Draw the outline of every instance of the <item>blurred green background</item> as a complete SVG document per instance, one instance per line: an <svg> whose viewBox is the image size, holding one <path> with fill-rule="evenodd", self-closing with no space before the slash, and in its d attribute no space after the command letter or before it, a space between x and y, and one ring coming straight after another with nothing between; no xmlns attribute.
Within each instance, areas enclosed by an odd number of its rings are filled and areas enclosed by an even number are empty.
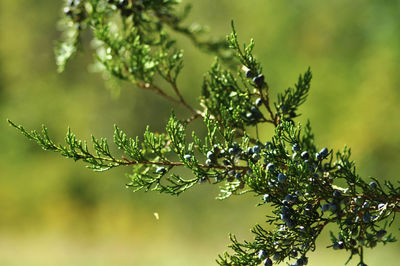
<svg viewBox="0 0 400 266"><path fill-rule="evenodd" d="M84 168L83 164L63 159L55 154L43 151L6 124L6 117L31 129L39 129L41 124L47 124L51 136L61 142L69 125L80 138L88 139L90 135L111 137L114 122L132 136L141 135L148 123L155 130L162 130L172 106L183 115L183 110L150 93L123 84L119 98L113 98L99 74L88 73L92 52L86 43L84 53L79 54L62 75L57 74L53 54L53 45L59 34L56 28L56 22L61 11L61 1L44 0L38 1L13 1L1 0L0 5L0 260L1 265L213 265L217 254L226 250L229 232L236 233L239 239L251 238L250 227L264 218L266 207L254 208L258 200L251 195L216 202L217 188L209 185L202 185L177 198L151 193L134 193L123 187L128 180L124 175L129 169L117 169L103 173L94 173ZM310 117L318 145L341 150L346 143L351 147L361 175L367 178L371 176L396 181L400 170L400 89L400 1L337 0L333 1L283 0L234 1L230 0L192 0L193 11L189 21L208 25L213 36L223 36L230 32L230 20L234 19L241 42L247 42L252 36L256 41L256 52L273 91L281 90L295 83L299 74L311 66L314 76L311 94L302 109L302 121ZM185 68L181 76L180 85L188 101L196 105L203 76L214 58L192 49L188 40L180 39L180 43L185 49ZM310 255L310 265L343 265L347 257L345 252L328 250L328 231L321 238L316 252ZM400 245L396 243L383 248L379 246L366 254L368 265L398 265ZM266 139L272 129L267 126L262 129L262 137ZM397 222L391 231L399 237ZM154 212L159 213L160 219L155 219Z"/></svg>

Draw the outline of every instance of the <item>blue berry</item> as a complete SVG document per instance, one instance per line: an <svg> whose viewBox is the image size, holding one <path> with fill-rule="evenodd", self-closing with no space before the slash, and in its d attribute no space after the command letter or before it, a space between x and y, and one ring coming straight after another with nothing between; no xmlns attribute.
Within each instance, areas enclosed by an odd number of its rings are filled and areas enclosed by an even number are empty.
<svg viewBox="0 0 400 266"><path fill-rule="evenodd" d="M246 150L247 155L252 155L253 153L253 149L250 147L249 146Z"/></svg>
<svg viewBox="0 0 400 266"><path fill-rule="evenodd" d="M263 197L264 202L268 202L270 198L270 195L268 194L264 194Z"/></svg>
<svg viewBox="0 0 400 266"><path fill-rule="evenodd" d="M329 153L328 149L326 148L327 147L323 148L320 152L316 154L316 158L317 160L321 160L325 158Z"/></svg>
<svg viewBox="0 0 400 266"><path fill-rule="evenodd" d="M284 213L280 215L280 219L284 221L286 221L290 219L290 216L291 215L287 214Z"/></svg>
<svg viewBox="0 0 400 266"><path fill-rule="evenodd" d="M271 259L269 258L267 258L263 261L264 265L265 266L272 266L273 264Z"/></svg>
<svg viewBox="0 0 400 266"><path fill-rule="evenodd" d="M302 155L300 155L303 160L305 160L309 159L309 153L306 151L305 151L300 154Z"/></svg>
<svg viewBox="0 0 400 266"><path fill-rule="evenodd" d="M257 75L257 76L253 78L253 82L259 87L261 87L263 85L264 81L264 75L262 74L261 74Z"/></svg>
<svg viewBox="0 0 400 266"><path fill-rule="evenodd" d="M267 171L269 171L273 172L275 169L275 165L272 163L268 163L267 168L266 166Z"/></svg>
<svg viewBox="0 0 400 266"><path fill-rule="evenodd" d="M245 73L246 78L253 78L254 76L253 72L251 70L247 70Z"/></svg>
<svg viewBox="0 0 400 266"><path fill-rule="evenodd" d="M282 173L279 173L278 176L278 182L282 183L286 181L287 179L286 175Z"/></svg>
<svg viewBox="0 0 400 266"><path fill-rule="evenodd" d="M288 206L283 206L280 211L281 211L282 214L288 214L292 211L291 210Z"/></svg>
<svg viewBox="0 0 400 266"><path fill-rule="evenodd" d="M343 241L338 241L334 243L333 244L333 249L335 250L342 249L344 248L344 244Z"/></svg>
<svg viewBox="0 0 400 266"><path fill-rule="evenodd" d="M212 163L214 162L210 159L207 159L205 162L205 164L210 165L214 164Z"/></svg>
<svg viewBox="0 0 400 266"><path fill-rule="evenodd" d="M218 145L216 143L213 147L213 151L216 153L218 153L220 149Z"/></svg>
<svg viewBox="0 0 400 266"><path fill-rule="evenodd" d="M376 189L377 188L377 184L374 182L370 182L369 185L371 189Z"/></svg>
<svg viewBox="0 0 400 266"><path fill-rule="evenodd" d="M199 179L199 183L204 183L208 180L207 179L206 177L202 177Z"/></svg>
<svg viewBox="0 0 400 266"><path fill-rule="evenodd" d="M263 116L259 109L257 107L253 106L251 108L251 112L254 117L257 118L262 118Z"/></svg>
<svg viewBox="0 0 400 266"><path fill-rule="evenodd" d="M254 118L253 115L254 114L249 112L247 113L246 114L246 118L250 119L251 120L255 119Z"/></svg>
<svg viewBox="0 0 400 266"><path fill-rule="evenodd" d="M369 208L369 202L365 201L367 202L365 202L362 204L362 208L367 209Z"/></svg>
<svg viewBox="0 0 400 266"><path fill-rule="evenodd" d="M292 203L296 203L298 200L298 196L297 195L293 195L289 194L285 197L289 197L288 198L291 204Z"/></svg>
<svg viewBox="0 0 400 266"><path fill-rule="evenodd" d="M166 167L159 167L156 169L156 173L159 174L164 174L168 171L164 168Z"/></svg>
<svg viewBox="0 0 400 266"><path fill-rule="evenodd" d="M261 106L262 104L262 99L261 98L257 98L255 102L255 103L257 106Z"/></svg>
<svg viewBox="0 0 400 266"><path fill-rule="evenodd" d="M300 151L300 145L298 143L294 143L296 144L293 144L292 149L293 152Z"/></svg>
<svg viewBox="0 0 400 266"><path fill-rule="evenodd" d="M235 176L236 179L239 180L241 179L241 173L236 173Z"/></svg>
<svg viewBox="0 0 400 266"><path fill-rule="evenodd" d="M365 212L363 216L363 222L365 223L369 223L371 219L371 215L367 212Z"/></svg>
<svg viewBox="0 0 400 266"><path fill-rule="evenodd" d="M292 257L297 257L298 256L298 252L297 249L292 249L290 253Z"/></svg>
<svg viewBox="0 0 400 266"><path fill-rule="evenodd" d="M338 250L339 249L339 245L338 242L334 242L333 247L334 250Z"/></svg>
<svg viewBox="0 0 400 266"><path fill-rule="evenodd" d="M258 254L258 256L260 259L264 259L267 255L266 251L264 250L260 250Z"/></svg>
<svg viewBox="0 0 400 266"><path fill-rule="evenodd" d="M272 149L273 148L273 144L272 143L268 141L269 142L267 142L263 145L268 149Z"/></svg>
<svg viewBox="0 0 400 266"><path fill-rule="evenodd" d="M386 205L384 203L379 203L377 207L379 208L377 209L381 209Z"/></svg>
<svg viewBox="0 0 400 266"><path fill-rule="evenodd" d="M212 151L208 151L207 154L207 158L211 160L214 160L215 159L215 155Z"/></svg>
<svg viewBox="0 0 400 266"><path fill-rule="evenodd" d="M221 162L226 166L227 166L231 165L230 161L226 159L225 159Z"/></svg>
<svg viewBox="0 0 400 266"><path fill-rule="evenodd" d="M184 155L184 158L185 160L189 160L193 157L189 154L185 154L187 155Z"/></svg>
<svg viewBox="0 0 400 266"><path fill-rule="evenodd" d="M304 258L300 258L296 261L296 265L298 266L302 266L306 264L305 263L303 259Z"/></svg>
<svg viewBox="0 0 400 266"><path fill-rule="evenodd" d="M383 238L383 236L385 236L387 232L385 230L381 229L382 230L377 231L376 235L379 240Z"/></svg>
<svg viewBox="0 0 400 266"><path fill-rule="evenodd" d="M252 148L253 153L259 154L261 151L260 146L256 145Z"/></svg>
<svg viewBox="0 0 400 266"><path fill-rule="evenodd" d="M255 153L252 155L252 158L258 161L260 158L261 160L261 156L259 154Z"/></svg>
<svg viewBox="0 0 400 266"><path fill-rule="evenodd" d="M340 191L338 190L334 190L333 195L334 198L340 198L342 196Z"/></svg>

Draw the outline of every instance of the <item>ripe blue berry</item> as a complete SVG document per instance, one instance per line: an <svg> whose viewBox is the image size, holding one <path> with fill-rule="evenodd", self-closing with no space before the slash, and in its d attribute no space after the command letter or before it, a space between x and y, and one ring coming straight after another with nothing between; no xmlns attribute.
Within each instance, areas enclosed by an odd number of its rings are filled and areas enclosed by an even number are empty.
<svg viewBox="0 0 400 266"><path fill-rule="evenodd" d="M282 214L288 214L292 211L291 210L288 206L283 206L280 211L281 211Z"/></svg>
<svg viewBox="0 0 400 266"><path fill-rule="evenodd" d="M282 173L279 173L278 176L278 182L282 183L286 181L287 179L286 175Z"/></svg>
<svg viewBox="0 0 400 266"><path fill-rule="evenodd" d="M371 189L376 189L377 188L377 184L374 182L370 182L369 185Z"/></svg>
<svg viewBox="0 0 400 266"><path fill-rule="evenodd" d="M319 152L316 154L316 158L317 160L321 160L325 158L329 153L328 149L326 147L324 148Z"/></svg>
<svg viewBox="0 0 400 266"><path fill-rule="evenodd" d="M303 259L304 258L300 258L296 261L296 265L298 266L302 266L306 264L305 263Z"/></svg>
<svg viewBox="0 0 400 266"><path fill-rule="evenodd" d="M185 154L187 155L184 155L184 158L185 160L189 160L193 157L189 154Z"/></svg>
<svg viewBox="0 0 400 266"><path fill-rule="evenodd" d="M253 149L250 147L249 146L246 150L246 154L248 155L252 155L253 153Z"/></svg>
<svg viewBox="0 0 400 266"><path fill-rule="evenodd" d="M257 98L255 102L255 103L257 106L261 106L262 104L262 99L261 98Z"/></svg>
<svg viewBox="0 0 400 266"><path fill-rule="evenodd" d="M218 145L216 143L213 147L213 151L216 153L218 153L220 149Z"/></svg>
<svg viewBox="0 0 400 266"><path fill-rule="evenodd" d="M252 156L253 159L257 161L262 157L258 154L256 153L255 152Z"/></svg>
<svg viewBox="0 0 400 266"><path fill-rule="evenodd" d="M270 198L270 195L268 194L264 194L263 197L264 202L268 202Z"/></svg>
<svg viewBox="0 0 400 266"><path fill-rule="evenodd" d="M252 106L251 108L251 112L253 117L259 119L257 118L262 118L263 116L259 109L255 106Z"/></svg>
<svg viewBox="0 0 400 266"><path fill-rule="evenodd" d="M341 192L338 190L334 190L333 195L334 198L340 198L341 196Z"/></svg>
<svg viewBox="0 0 400 266"><path fill-rule="evenodd" d="M297 195L293 195L289 194L287 195L286 195L285 199L290 203L296 203L298 201L298 197Z"/></svg>
<svg viewBox="0 0 400 266"><path fill-rule="evenodd" d="M253 72L252 71L248 69L245 73L246 78L253 78L254 76Z"/></svg>
<svg viewBox="0 0 400 266"><path fill-rule="evenodd" d="M259 154L261 151L260 146L256 145L252 148L253 153Z"/></svg>
<svg viewBox="0 0 400 266"><path fill-rule="evenodd" d="M231 165L230 161L226 159L225 159L221 162L226 166L227 166Z"/></svg>
<svg viewBox="0 0 400 266"><path fill-rule="evenodd" d="M275 165L272 163L268 163L266 169L268 170L266 171L273 172L275 169Z"/></svg>
<svg viewBox="0 0 400 266"><path fill-rule="evenodd" d="M264 250L260 250L258 254L258 256L260 259L264 259L267 255L266 251Z"/></svg>
<svg viewBox="0 0 400 266"><path fill-rule="evenodd" d="M235 176L236 179L239 180L241 179L241 173L236 173Z"/></svg>
<svg viewBox="0 0 400 266"><path fill-rule="evenodd" d="M164 168L166 167L159 167L156 169L156 173L159 174L164 174L168 171Z"/></svg>
<svg viewBox="0 0 400 266"><path fill-rule="evenodd" d="M297 249L292 249L290 253L292 257L297 257L298 256L298 252Z"/></svg>
<svg viewBox="0 0 400 266"><path fill-rule="evenodd" d="M290 219L290 215L288 214L284 214L286 213L280 215L280 219L286 222L286 221Z"/></svg>
<svg viewBox="0 0 400 266"><path fill-rule="evenodd" d="M215 155L212 151L208 151L207 154L207 158L211 160L215 159Z"/></svg>
<svg viewBox="0 0 400 266"><path fill-rule="evenodd" d="M363 216L363 222L365 223L369 223L371 219L371 215L367 212L365 212Z"/></svg>
<svg viewBox="0 0 400 266"><path fill-rule="evenodd" d="M306 151L305 151L300 154L302 155L300 155L303 160L305 160L309 159L309 153Z"/></svg>
<svg viewBox="0 0 400 266"><path fill-rule="evenodd" d="M205 164L210 165L214 164L213 163L211 159L207 159L205 162Z"/></svg>
<svg viewBox="0 0 400 266"><path fill-rule="evenodd" d="M267 142L263 145L268 149L272 149L273 148L273 144L272 143L268 141L269 142Z"/></svg>
<svg viewBox="0 0 400 266"><path fill-rule="evenodd" d="M259 87L261 87L263 85L264 81L264 75L262 74L261 74L257 75L257 76L253 78L253 82Z"/></svg>
<svg viewBox="0 0 400 266"><path fill-rule="evenodd" d="M272 266L272 264L273 264L271 259L269 258L267 258L263 261L264 265L265 266Z"/></svg>
<svg viewBox="0 0 400 266"><path fill-rule="evenodd" d="M293 144L292 149L293 152L300 151L300 145L298 143L294 143L296 144Z"/></svg>
<svg viewBox="0 0 400 266"><path fill-rule="evenodd" d="M385 230L381 229L382 230L377 231L376 235L379 241L380 240L384 237L382 236L385 236L387 232Z"/></svg>

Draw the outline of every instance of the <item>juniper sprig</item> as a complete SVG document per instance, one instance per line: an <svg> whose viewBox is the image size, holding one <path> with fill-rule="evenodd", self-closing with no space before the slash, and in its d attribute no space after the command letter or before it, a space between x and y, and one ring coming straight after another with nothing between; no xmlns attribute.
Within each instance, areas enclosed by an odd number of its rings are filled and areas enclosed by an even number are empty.
<svg viewBox="0 0 400 266"><path fill-rule="evenodd" d="M84 30L91 30L97 44L95 57L102 70L110 76L127 81L139 88L150 90L168 100L185 108L189 114L185 119L178 119L172 111L164 133L156 133L147 128L142 139L127 136L117 125L114 131L113 144L120 152L113 152L107 139L92 137L91 143L79 139L68 129L64 144L55 144L44 125L41 132L29 131L13 122L7 121L29 139L35 142L44 149L56 152L64 157L82 161L96 171L103 171L122 166L132 167L127 186L135 191L142 190L178 195L203 182L220 185L219 199L225 199L233 195L252 193L260 199L259 206L269 205L273 210L266 214L265 225L255 225L251 230L254 235L254 240L241 242L231 234L231 253L220 254L217 261L220 265L271 265L285 261L298 266L308 264L308 252L316 250L316 240L327 224L336 224L336 229L331 234L332 245L327 248L349 251L349 262L355 255L359 257L359 265L365 265L363 254L365 249L395 241L394 237L387 231L400 209L400 185L374 179L369 183L358 175L349 148L337 151L315 145L310 122L303 126L293 121L300 115L299 107L305 102L310 89L312 74L309 68L300 76L294 87L278 93L276 99L271 98L269 80L253 53L255 44L254 40L242 47L238 40L238 35L232 22L232 32L227 38L226 42L203 39L201 33L192 27L184 25L184 19L189 13L187 6L182 13L178 11L178 0L144 0L138 1L120 0L70 0L65 2L61 23L64 27L63 37L56 49L57 65L62 72L67 62L80 48L80 36ZM199 108L190 106L182 96L177 80L183 65L183 52L171 36L171 30L190 38L196 48L214 53L217 57L204 79ZM262 123L271 124L274 134L269 141L264 142L249 133L249 128L256 127ZM194 132L188 134L186 126L195 119L202 119L207 135L201 138ZM182 176L174 169L184 167L192 171L192 177ZM163 79L170 88L172 96L156 82ZM273 230L267 230L266 225L272 226Z"/></svg>

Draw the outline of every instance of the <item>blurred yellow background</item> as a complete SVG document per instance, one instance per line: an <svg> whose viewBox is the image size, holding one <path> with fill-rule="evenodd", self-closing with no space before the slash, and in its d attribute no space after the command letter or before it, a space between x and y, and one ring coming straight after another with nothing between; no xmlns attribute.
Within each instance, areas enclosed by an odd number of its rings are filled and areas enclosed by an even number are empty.
<svg viewBox="0 0 400 266"><path fill-rule="evenodd" d="M91 134L111 138L115 122L131 136L141 135L148 123L155 130L162 130L172 107L183 114L183 110L150 93L123 84L119 98L114 98L99 74L89 74L88 65L92 62L90 46L87 42L83 50L71 63L64 74L57 74L53 54L53 45L59 34L55 25L61 10L61 1L10 1L2 0L0 6L0 265L214 265L216 256L226 250L229 232L235 233L241 240L252 237L249 230L255 223L262 223L268 209L254 206L260 200L250 195L216 202L217 187L202 185L176 198L152 193L133 193L124 187L128 180L124 175L130 168L118 169L103 173L94 173L84 168L83 164L63 159L55 154L43 151L36 145L28 141L5 123L8 118L29 128L40 129L41 124L46 124L52 137L61 142L69 125L81 139L89 139ZM188 21L209 25L212 36L224 36L230 32L230 20L234 19L241 42L247 42L252 36L256 42L255 52L261 62L273 93L294 84L299 74L311 66L314 76L310 98L301 109L303 114L300 121L310 118L319 145L340 150L346 143L351 147L361 175L367 178L371 176L396 181L400 170L400 18L400 1L379 1L255 0L251 1L213 0L192 1L194 11ZM203 76L214 58L192 49L188 40L180 37L179 42L185 49L185 67L179 80L183 93L190 103L197 104ZM317 252L310 254L310 265L343 265L347 258L346 252L326 249L329 234L327 230L318 242ZM400 244L396 243L366 251L368 265L400 265ZM262 129L262 137L266 139L272 129L267 126ZM399 237L397 221L390 231ZM159 221L153 215L159 213Z"/></svg>

